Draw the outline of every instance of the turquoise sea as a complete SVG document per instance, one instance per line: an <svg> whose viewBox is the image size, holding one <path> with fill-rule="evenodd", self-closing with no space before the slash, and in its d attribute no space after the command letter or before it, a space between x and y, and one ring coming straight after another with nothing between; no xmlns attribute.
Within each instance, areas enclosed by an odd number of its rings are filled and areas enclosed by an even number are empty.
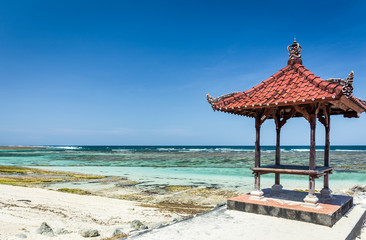
<svg viewBox="0 0 366 240"><path fill-rule="evenodd" d="M46 146L51 149L21 150L0 150L0 165L24 166L29 167L96 174L112 176L123 176L146 185L163 184L196 185L214 186L241 191L249 191L253 185L253 177L249 168L254 165L254 146ZM335 168L334 173L330 177L331 188L341 190L349 188L356 184L366 184L366 146L331 146L330 156L331 160L331 166ZM281 146L281 163L290 164L307 165L309 157L309 146ZM281 182L284 188L307 188L308 181L306 176L281 175ZM261 146L261 159L262 165L274 163L275 146ZM262 188L269 187L273 184L274 178L273 174L267 174L262 177ZM317 165L322 165L324 152L323 147L318 146L316 151L317 157ZM315 186L320 190L322 183L322 179L318 179Z"/></svg>

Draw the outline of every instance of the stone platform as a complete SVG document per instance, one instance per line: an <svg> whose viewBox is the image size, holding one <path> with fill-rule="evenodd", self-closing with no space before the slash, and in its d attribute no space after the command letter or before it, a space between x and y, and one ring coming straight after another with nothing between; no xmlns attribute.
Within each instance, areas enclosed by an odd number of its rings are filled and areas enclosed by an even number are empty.
<svg viewBox="0 0 366 240"><path fill-rule="evenodd" d="M338 195L334 195L330 200L323 200L320 198L320 194L316 194L320 200L318 205L313 207L305 206L303 200L307 194L306 192L283 190L279 193L275 193L271 192L271 189L263 189L264 194L264 198L261 200L250 199L250 194L247 194L228 199L227 204L228 209L273 216L323 225L331 227L353 206L353 198L348 196Z"/></svg>

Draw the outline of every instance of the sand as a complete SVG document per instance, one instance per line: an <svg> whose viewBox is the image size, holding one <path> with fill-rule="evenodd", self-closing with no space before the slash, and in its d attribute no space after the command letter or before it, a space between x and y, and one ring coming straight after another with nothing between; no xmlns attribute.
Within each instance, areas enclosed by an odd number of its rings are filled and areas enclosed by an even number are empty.
<svg viewBox="0 0 366 240"><path fill-rule="evenodd" d="M24 234L30 239L40 240L45 239L84 239L78 232L82 229L96 229L100 232L100 236L92 239L102 239L111 237L114 230L118 227L122 228L123 232L133 235L138 233L129 227L132 220L139 220L145 224L151 229L163 224L173 222L174 219L181 218L182 214L176 214L153 207L141 206L141 202L122 200L99 196L81 195L60 192L47 189L0 185L0 240L21 239L16 235ZM266 233L256 237L255 227L261 224L267 227L267 232L273 234L272 239L292 239L297 230L306 229L315 236L325 235L329 228L312 224L271 217L228 210L221 208L210 213L205 218L197 217L148 232L132 239L166 240L175 239L232 239L243 239L243 234L248 237L244 239L266 239ZM64 228L72 233L64 235L57 235L52 238L35 233L42 223L46 222L55 231L60 228ZM366 192L359 192L354 195L356 204L366 209ZM292 233L287 233L280 229L283 224L290 226ZM364 229L361 239L366 239L366 233Z"/></svg>
<svg viewBox="0 0 366 240"><path fill-rule="evenodd" d="M130 222L134 220L139 220L150 227L156 224L169 222L179 215L162 213L155 208L144 207L138 206L137 202L94 196L87 196L60 192L37 188L32 188L4 185L0 185L0 239L20 239L16 235L22 233L27 235L27 239L85 239L78 234L79 230L87 228L98 229L102 236L92 239L102 239L106 237L111 237L113 232L116 227L122 227L125 232L130 231ZM59 235L51 238L37 234L35 229L39 228L42 222L46 222L54 231L60 228L64 228L73 233L63 235Z"/></svg>

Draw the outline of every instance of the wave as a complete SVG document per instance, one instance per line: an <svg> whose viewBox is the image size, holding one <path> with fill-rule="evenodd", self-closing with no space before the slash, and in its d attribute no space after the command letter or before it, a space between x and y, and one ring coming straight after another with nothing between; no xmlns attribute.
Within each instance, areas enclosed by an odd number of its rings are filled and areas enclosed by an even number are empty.
<svg viewBox="0 0 366 240"><path fill-rule="evenodd" d="M191 149L187 149L177 150L180 152L214 152L214 149L206 149L208 148L198 149L193 148Z"/></svg>
<svg viewBox="0 0 366 240"><path fill-rule="evenodd" d="M310 151L309 147L308 149L281 149L281 152L308 152ZM325 150L323 149L316 149L316 152L322 152Z"/></svg>
<svg viewBox="0 0 366 240"><path fill-rule="evenodd" d="M82 149L82 147L70 146L58 146L56 147L52 146L52 148L57 149L73 150L77 150Z"/></svg>
<svg viewBox="0 0 366 240"><path fill-rule="evenodd" d="M113 149L110 151L117 152L131 152L131 150L127 149Z"/></svg>
<svg viewBox="0 0 366 240"><path fill-rule="evenodd" d="M255 152L255 150L254 149L242 148L229 148L225 147L221 148L214 147L216 148L191 148L171 147L172 148L167 147L165 148L157 148L156 151L163 152L180 152L184 153L205 152L212 152L227 153L248 152ZM311 150L308 148L296 148L292 149L290 148L281 148L281 152L308 152ZM261 152L266 153L272 153L276 151L275 149L266 149L266 147L262 147ZM337 149L329 151L340 151L359 152L366 152L366 150L348 150ZM316 149L316 152L324 152L324 149ZM128 150L117 150L120 151L130 151ZM153 151L155 150L151 150L149 151ZM114 151L116 150L111 150Z"/></svg>
<svg viewBox="0 0 366 240"><path fill-rule="evenodd" d="M225 148L215 148L216 151L223 152L254 152L254 150L252 149L241 149Z"/></svg>
<svg viewBox="0 0 366 240"><path fill-rule="evenodd" d="M336 150L332 150L330 151L343 152L366 152L366 150L356 150L342 149L334 149Z"/></svg>
<svg viewBox="0 0 366 240"><path fill-rule="evenodd" d="M182 152L216 152L226 153L233 152L254 152L254 150L252 149L241 149L223 148L202 148L198 149L196 148L192 148L190 149L182 149L177 151Z"/></svg>
<svg viewBox="0 0 366 240"><path fill-rule="evenodd" d="M180 149L174 148L157 148L158 151L177 151Z"/></svg>

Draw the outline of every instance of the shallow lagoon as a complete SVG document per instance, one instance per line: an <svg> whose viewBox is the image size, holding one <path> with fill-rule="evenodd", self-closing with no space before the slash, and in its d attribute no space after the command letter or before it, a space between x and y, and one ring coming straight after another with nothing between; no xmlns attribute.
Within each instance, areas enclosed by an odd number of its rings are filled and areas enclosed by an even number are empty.
<svg viewBox="0 0 366 240"><path fill-rule="evenodd" d="M254 163L254 147L248 146L137 146L53 146L52 149L36 150L0 150L0 165L24 166L65 171L72 171L90 174L97 174L111 176L121 176L138 182L142 185L156 185L160 184L210 186L236 190L242 192L251 191L253 184L253 176L249 169ZM356 184L366 184L366 146L331 146L331 165L336 169L330 177L331 188L340 191L347 189ZM281 163L305 165L308 163L309 153L307 146L283 146L281 150ZM308 180L306 176L281 175L282 186L287 189L308 189ZM262 165L274 163L275 146L264 146L261 153ZM262 188L272 187L274 179L273 173L262 176ZM317 164L322 165L324 152L321 147L317 147ZM316 188L321 189L323 180L319 178L316 182Z"/></svg>

